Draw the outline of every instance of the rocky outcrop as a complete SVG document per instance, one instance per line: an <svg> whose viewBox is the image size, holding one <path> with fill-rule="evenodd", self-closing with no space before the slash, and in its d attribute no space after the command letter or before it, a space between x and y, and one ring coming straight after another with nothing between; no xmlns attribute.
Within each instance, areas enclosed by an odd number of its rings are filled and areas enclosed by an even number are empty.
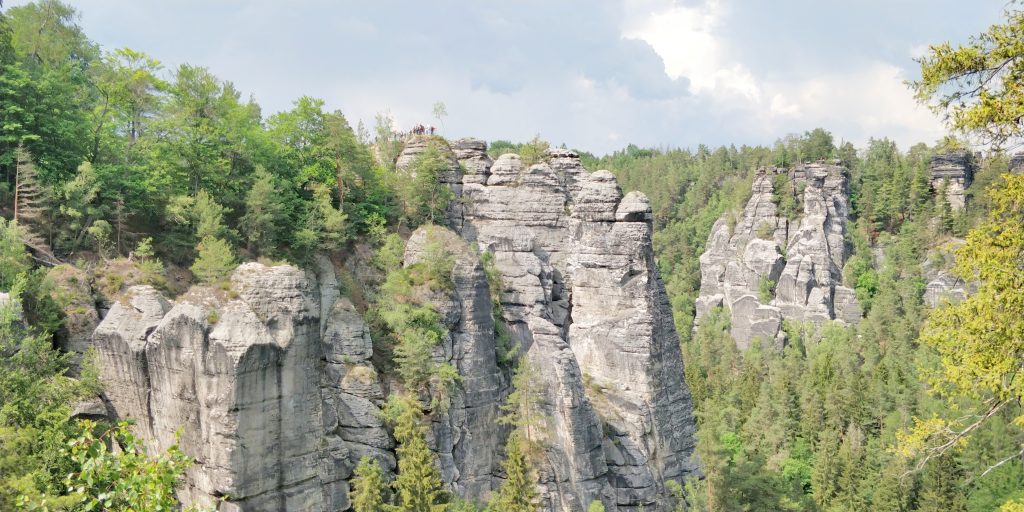
<svg viewBox="0 0 1024 512"><path fill-rule="evenodd" d="M502 278L502 313L523 356L536 368L544 390L542 402L550 422L545 430L545 458L539 469L545 510L584 510L591 500L601 499L609 510L657 510L665 495L664 482L694 474L692 410L670 308L655 265L651 244L651 209L643 194L632 193L624 197L609 171L586 172L574 151L552 150L544 162L527 167L516 154L501 155L489 168L479 167L464 176L460 200L464 207L462 219L454 225L463 237L494 256L495 265ZM482 148L459 155L464 161L479 157Z"/></svg>
<svg viewBox="0 0 1024 512"><path fill-rule="evenodd" d="M182 449L196 460L180 493L184 502L206 506L219 504L219 510L343 510L348 507L347 480L360 455L379 457L386 467L394 467L390 440L377 414L383 395L368 360L371 348L365 324L349 303L332 293L330 285L319 290L316 277L290 266L267 267L249 262L233 273L230 294L199 288L172 305L150 286L135 286L113 306L94 334L106 395L118 417L138 419L138 428L150 450L162 451L175 441L175 433L180 431Z"/></svg>
<svg viewBox="0 0 1024 512"><path fill-rule="evenodd" d="M970 154L965 152L954 152L934 155L929 164L929 171L930 179L933 190L938 191L945 189L946 199L953 210L962 210L965 206L966 196L965 194L973 179L973 162Z"/></svg>
<svg viewBox="0 0 1024 512"><path fill-rule="evenodd" d="M77 366L78 360L92 345L92 334L100 321L89 276L83 271L71 265L62 264L48 270L47 279L53 284L51 296L63 311L64 321L62 326L55 336L58 345L63 351L73 354L73 363Z"/></svg>
<svg viewBox="0 0 1024 512"><path fill-rule="evenodd" d="M955 264L955 251L965 243L963 239L954 239L931 251L928 258L921 265L923 277L927 283L923 297L924 303L932 308L936 308L947 302L954 303L964 300L968 295L976 290L976 283L969 283L953 273L952 269Z"/></svg>
<svg viewBox="0 0 1024 512"><path fill-rule="evenodd" d="M404 260L405 266L430 262L429 244L439 244L453 259L451 290L436 290L428 300L439 309L447 334L437 348L435 357L452 365L461 377L460 384L448 395L449 405L431 415L432 448L438 454L443 480L462 496L485 497L491 489L495 474L501 464L499 456L508 432L498 424L499 408L507 393L497 365L495 327L489 285L478 255L468 244L452 231L436 226L419 228L408 240Z"/></svg>
<svg viewBox="0 0 1024 512"><path fill-rule="evenodd" d="M1010 159L1008 166L1008 170L1012 173L1019 174L1024 173L1024 152L1018 152L1014 153Z"/></svg>
<svg viewBox="0 0 1024 512"><path fill-rule="evenodd" d="M654 261L650 205L642 193L623 194L609 171L586 172L574 151L553 150L542 163L527 167L513 154L491 161L482 142L465 138L450 146L436 138L414 136L398 159L399 172L415 172L415 161L434 144L448 168L441 178L456 194L446 217L450 227L420 227L408 240L403 264L431 263L433 246L441 246L453 261L450 287L421 291L440 314L446 333L432 356L455 367L461 379L439 408L428 399L429 438L446 484L459 495L483 501L500 482L503 447L511 427L499 425L500 405L511 391L511 366L500 366L497 321L507 328L522 357L535 368L544 418L536 433L544 454L536 464L545 511L582 511L594 500L601 500L609 511L666 510L666 480L679 480L696 472L693 450L695 424L670 307ZM388 473L395 470L394 442L379 413L386 395L402 387L398 379L380 372L369 329L358 309L342 292L335 263L321 255L307 272L291 266L241 265L232 275L230 289L195 287L171 303L154 287L138 285L119 290L90 340L98 350L107 404L84 404L79 414L137 419L137 431L151 451L162 451L176 441L195 461L180 492L184 503L227 511L348 510L349 478L361 457L375 457ZM491 252L494 269L484 269L480 251ZM501 310L494 311L494 291L499 293Z"/></svg>
<svg viewBox="0 0 1024 512"><path fill-rule="evenodd" d="M487 153L487 145L483 140L472 138L465 138L454 141L451 145L451 148L455 157L465 170L466 174L485 174L494 162Z"/></svg>
<svg viewBox="0 0 1024 512"><path fill-rule="evenodd" d="M842 268L849 254L844 239L849 213L846 170L839 166L820 163L804 165L791 170L774 168L760 169L754 179L751 198L732 226L730 221L732 213L728 212L713 225L705 253L700 258L702 279L700 294L696 302L696 322L713 307L726 307L731 315L731 333L741 349L758 340L778 344L783 343L782 320L812 321L819 324L830 319L855 324L862 314L852 289L842 285ZM793 219L780 216L777 203L783 194L794 194L803 212ZM775 184L783 184L786 190L774 191Z"/></svg>

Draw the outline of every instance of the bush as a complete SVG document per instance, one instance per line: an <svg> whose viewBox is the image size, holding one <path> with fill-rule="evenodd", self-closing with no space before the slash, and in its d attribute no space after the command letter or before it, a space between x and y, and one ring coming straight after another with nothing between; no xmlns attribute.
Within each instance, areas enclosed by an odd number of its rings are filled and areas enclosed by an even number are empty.
<svg viewBox="0 0 1024 512"><path fill-rule="evenodd" d="M762 276L759 280L758 286L759 300L762 304L769 304L774 297L774 294L777 283L766 276Z"/></svg>
<svg viewBox="0 0 1024 512"><path fill-rule="evenodd" d="M778 216L792 220L796 218L798 214L798 204L792 184L788 174L778 174L773 177L772 184L773 184L772 197L772 201L776 205Z"/></svg>
<svg viewBox="0 0 1024 512"><path fill-rule="evenodd" d="M771 223L764 221L758 225L756 231L756 235L759 239L766 240L772 240L774 236L775 231L775 227Z"/></svg>

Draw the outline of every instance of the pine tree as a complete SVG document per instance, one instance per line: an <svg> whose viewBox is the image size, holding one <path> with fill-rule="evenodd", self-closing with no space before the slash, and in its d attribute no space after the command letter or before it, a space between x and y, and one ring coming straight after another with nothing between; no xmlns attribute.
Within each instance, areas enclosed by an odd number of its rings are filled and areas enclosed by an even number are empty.
<svg viewBox="0 0 1024 512"><path fill-rule="evenodd" d="M395 398L390 407L396 409L394 436L399 445L396 451L398 462L398 474L393 484L397 502L395 510L399 512L444 512L447 508L448 496L443 487L440 471L426 442L424 428L421 423L421 415L418 404L411 397Z"/></svg>
<svg viewBox="0 0 1024 512"><path fill-rule="evenodd" d="M540 440L545 434L547 423L547 417L541 408L542 391L539 385L541 381L536 370L524 356L519 362L515 370L512 383L514 390L507 398L505 403L500 406L505 415L498 419L499 424L512 425L523 433L524 449L528 457L534 455Z"/></svg>
<svg viewBox="0 0 1024 512"><path fill-rule="evenodd" d="M839 447L840 442L838 433L831 429L823 432L819 438L816 450L816 456L811 477L814 501L823 509L827 509L839 491L837 484L840 472Z"/></svg>
<svg viewBox="0 0 1024 512"><path fill-rule="evenodd" d="M224 224L224 215L231 211L217 203L204 189L200 189L196 195L194 211L196 238L201 241L208 237L219 238L223 238L226 234L226 228Z"/></svg>
<svg viewBox="0 0 1024 512"><path fill-rule="evenodd" d="M299 246L308 249L339 250L347 239L346 223L347 217L345 213L334 207L331 188L321 183L313 183L310 187L313 193L313 200L309 204L306 212L305 225L296 235Z"/></svg>
<svg viewBox="0 0 1024 512"><path fill-rule="evenodd" d="M488 512L535 512L538 508L536 504L538 493L535 483L530 473L520 431L514 431L506 443L506 460L503 466L508 477L502 484L488 506Z"/></svg>
<svg viewBox="0 0 1024 512"><path fill-rule="evenodd" d="M354 472L354 478L352 482L353 489L349 492L354 512L384 512L388 509L385 504L383 495L385 487L383 473L377 460L365 456L361 459Z"/></svg>
<svg viewBox="0 0 1024 512"><path fill-rule="evenodd" d="M39 181L37 171L30 154L22 145L15 150L16 159L13 216L13 220L19 224L23 243L44 258L52 263L60 262L52 255L52 251L46 239L39 235L36 230L46 223L45 214L45 204L47 197L43 188Z"/></svg>
<svg viewBox="0 0 1024 512"><path fill-rule="evenodd" d="M9 291L15 283L19 275L27 272L33 267L24 245L22 230L15 222L0 218L0 290Z"/></svg>
<svg viewBox="0 0 1024 512"><path fill-rule="evenodd" d="M966 512L967 508L964 494L960 488L963 475L963 469L953 453L947 453L930 461L923 475L918 497L917 512Z"/></svg>
<svg viewBox="0 0 1024 512"><path fill-rule="evenodd" d="M262 167L257 167L255 174L255 179L252 186L246 196L246 212L240 220L241 227L249 250L265 254L274 248L277 241L281 223L284 213L284 206L280 198L280 194L274 177Z"/></svg>
<svg viewBox="0 0 1024 512"><path fill-rule="evenodd" d="M192 271L202 283L216 283L225 280L237 264L230 246L225 240L208 236L197 245L198 256L191 267Z"/></svg>

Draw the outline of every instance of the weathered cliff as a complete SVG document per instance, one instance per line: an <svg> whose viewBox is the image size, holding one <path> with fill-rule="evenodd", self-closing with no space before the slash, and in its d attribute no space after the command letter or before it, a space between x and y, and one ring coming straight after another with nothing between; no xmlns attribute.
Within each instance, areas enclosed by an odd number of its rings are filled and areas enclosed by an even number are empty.
<svg viewBox="0 0 1024 512"><path fill-rule="evenodd" d="M932 188L937 192L944 191L946 200L953 210L961 210L965 208L966 200L966 191L973 181L974 167L974 157L968 152L953 152L934 155L929 162L929 175Z"/></svg>
<svg viewBox="0 0 1024 512"><path fill-rule="evenodd" d="M331 296L331 286L319 287L315 276L289 266L268 267L251 262L234 271L230 291L195 289L172 305L149 286L134 287L114 305L94 334L107 396L118 416L134 418L150 449L163 450L175 440L175 432L181 430L181 449L196 460L181 494L186 503L211 505L224 498L220 510L343 510L348 507L347 479L360 455L378 456L386 467L394 467L390 439L381 426L377 406L383 397L368 359L371 349L365 325L345 299Z"/></svg>
<svg viewBox="0 0 1024 512"><path fill-rule="evenodd" d="M793 169L760 169L754 179L751 199L732 225L729 211L713 225L705 253L700 258L702 279L700 294L696 303L696 322L712 308L722 306L730 311L733 337L741 348L746 348L754 341L782 343L782 320L810 321L820 323L832 319L854 324L862 315L852 289L842 285L842 268L849 253L845 240L849 211L846 170L839 166L819 163L799 166ZM785 194L790 194L802 207L793 219L779 215L779 205ZM774 190L775 185L781 185L784 190Z"/></svg>
<svg viewBox="0 0 1024 512"><path fill-rule="evenodd" d="M447 485L460 495L482 500L500 483L503 446L510 430L497 424L500 404L511 391L509 363L500 364L496 322L506 323L520 354L536 367L547 424L541 435L544 454L538 465L544 510L580 511L597 498L610 510L665 510L665 481L693 474L694 422L670 306L653 259L650 206L641 193L622 194L610 172L587 172L572 151L552 151L544 163L527 167L513 154L491 161L481 141L465 140L441 147L450 167L441 177L457 196L448 209L449 228L421 227L408 240L403 264L409 266L430 257L429 243L440 243L454 260L450 289L429 291L447 332L433 356L452 365L462 377L444 409L430 410L429 440ZM172 302L151 286L133 286L117 300L92 334L110 407L118 417L137 419L137 429L151 450L165 450L180 430L182 450L196 459L181 494L186 503L215 506L226 511L312 510L339 511L348 509L349 477L361 456L375 457L388 472L395 471L394 442L379 413L385 397L398 383L379 366L367 324L340 288L336 265L323 255L308 269L245 263L232 274L230 289L196 287ZM493 311L491 283L480 258L483 251L491 252L500 283L501 312ZM402 173L431 139L414 138L398 159Z"/></svg>
<svg viewBox="0 0 1024 512"><path fill-rule="evenodd" d="M465 170L453 227L482 251L492 252L503 284L501 292L502 313L525 357L537 368L544 387L544 408L551 419L545 459L540 471L545 505L549 510L582 510L591 500L602 499L610 510L655 509L664 502L664 481L692 474L693 422L689 392L683 380L683 367L669 304L656 267L651 246L651 211L646 198L637 192L624 196L609 171L586 172L573 151L552 150L544 162L526 167L517 155L505 154L487 167L482 145L456 142Z"/></svg>

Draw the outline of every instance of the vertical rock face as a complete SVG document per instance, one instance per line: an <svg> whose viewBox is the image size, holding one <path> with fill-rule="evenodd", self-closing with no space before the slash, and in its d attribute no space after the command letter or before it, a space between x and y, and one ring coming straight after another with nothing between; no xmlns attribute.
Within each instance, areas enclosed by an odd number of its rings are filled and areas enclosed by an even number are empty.
<svg viewBox="0 0 1024 512"><path fill-rule="evenodd" d="M937 308L946 302L957 303L976 291L976 283L966 282L951 271L955 263L955 251L965 243L963 239L954 239L949 242L933 250L921 265L923 277L927 283L923 297L924 303L933 308Z"/></svg>
<svg viewBox="0 0 1024 512"><path fill-rule="evenodd" d="M408 241L404 261L405 266L427 261L429 244L439 244L454 257L453 289L439 292L430 301L438 306L448 334L442 341L436 356L452 365L461 377L461 383L449 394L450 404L445 410L432 413L433 448L438 455L444 480L460 495L482 497L490 491L494 474L500 463L499 455L505 438L498 423L499 407L507 394L503 387L497 363L495 329L489 286L478 256L474 250L454 232L438 227L428 226L416 230Z"/></svg>
<svg viewBox="0 0 1024 512"><path fill-rule="evenodd" d="M972 182L973 176L973 166L969 154L964 151L934 155L929 163L929 171L932 188L937 191L941 190L944 185L946 198L953 210L963 209L965 205L965 192Z"/></svg>
<svg viewBox="0 0 1024 512"><path fill-rule="evenodd" d="M463 166L475 172L464 175L460 201L465 206L461 221L454 228L483 251L492 252L503 283L501 294L504 319L544 384L543 406L550 421L545 431L545 456L540 471L545 510L584 510L591 500L601 499L609 510L657 509L664 502L664 481L695 473L692 455L694 426L689 392L683 380L683 367L667 297L657 272L651 247L651 211L646 198L640 193L623 194L608 171L586 172L574 151L551 150L545 163L525 167L517 155L505 154L488 167L467 164L482 159L483 146L459 153Z"/></svg>
<svg viewBox="0 0 1024 512"><path fill-rule="evenodd" d="M1012 173L1019 174L1024 173L1024 152L1018 152L1013 154L1010 160L1009 165L1009 171Z"/></svg>
<svg viewBox="0 0 1024 512"><path fill-rule="evenodd" d="M47 273L47 277L55 286L50 296L62 307L65 318L64 324L55 337L61 349L74 355L73 362L76 366L79 358L92 346L92 334L100 321L88 275L82 270L66 263L52 268Z"/></svg>
<svg viewBox="0 0 1024 512"><path fill-rule="evenodd" d="M734 226L730 227L728 212L713 225L705 253L700 257L702 278L700 294L696 302L696 322L713 307L723 306L730 310L733 336L740 348L748 348L753 341L782 343L781 323L785 319L820 323L829 320L839 320L850 324L859 321L861 311L852 289L842 286L842 269L848 254L844 239L849 210L846 171L841 167L824 164L809 164L790 170L770 168L759 170L754 180L751 198ZM780 216L775 200L779 195L796 193L803 206L802 214L795 221ZM786 191L773 191L773 182L786 184Z"/></svg>
<svg viewBox="0 0 1024 512"><path fill-rule="evenodd" d="M318 290L316 278L291 266L268 267L253 263L242 265L232 276L230 299L208 290L196 290L172 306L154 288L143 286L130 289L124 301L116 302L94 334L107 396L118 416L136 418L149 450L166 450L180 428L182 449L196 460L181 491L183 502L207 506L219 503L219 510L343 510L348 507L347 480L360 455L376 456L388 467L394 467L390 440L376 413L383 395L368 361L371 349L365 324L348 302L335 296L331 305L321 301L332 296L329 286Z"/></svg>
<svg viewBox="0 0 1024 512"><path fill-rule="evenodd" d="M462 377L446 408L430 411L430 439L447 485L462 496L483 501L500 482L503 449L510 427L498 426L499 406L510 392L510 367L499 367L495 321L506 323L523 356L535 367L547 424L536 432L545 452L537 464L544 510L577 512L600 499L609 511L668 510L664 482L693 474L694 419L670 307L653 258L650 205L642 193L623 194L609 171L586 172L574 151L553 150L543 163L527 167L513 154L491 161L481 140L461 140L452 149L437 139L415 136L397 161L406 169L436 140L449 166L441 178L456 193L446 218L452 228L420 227L409 239L403 263L411 265L431 257L430 244L441 244L454 260L451 289L429 291L448 332L433 356L451 364ZM195 288L172 304L151 286L133 286L119 299L93 333L110 408L119 418L136 418L138 431L152 452L165 450L181 431L180 447L196 460L180 493L184 503L231 511L348 510L349 479L361 456L376 458L387 472L395 470L394 443L379 414L390 381L376 371L368 325L340 289L332 261L318 256L310 270L246 263L233 272L230 289ZM492 289L478 251L490 251L501 282L501 312L493 311Z"/></svg>

